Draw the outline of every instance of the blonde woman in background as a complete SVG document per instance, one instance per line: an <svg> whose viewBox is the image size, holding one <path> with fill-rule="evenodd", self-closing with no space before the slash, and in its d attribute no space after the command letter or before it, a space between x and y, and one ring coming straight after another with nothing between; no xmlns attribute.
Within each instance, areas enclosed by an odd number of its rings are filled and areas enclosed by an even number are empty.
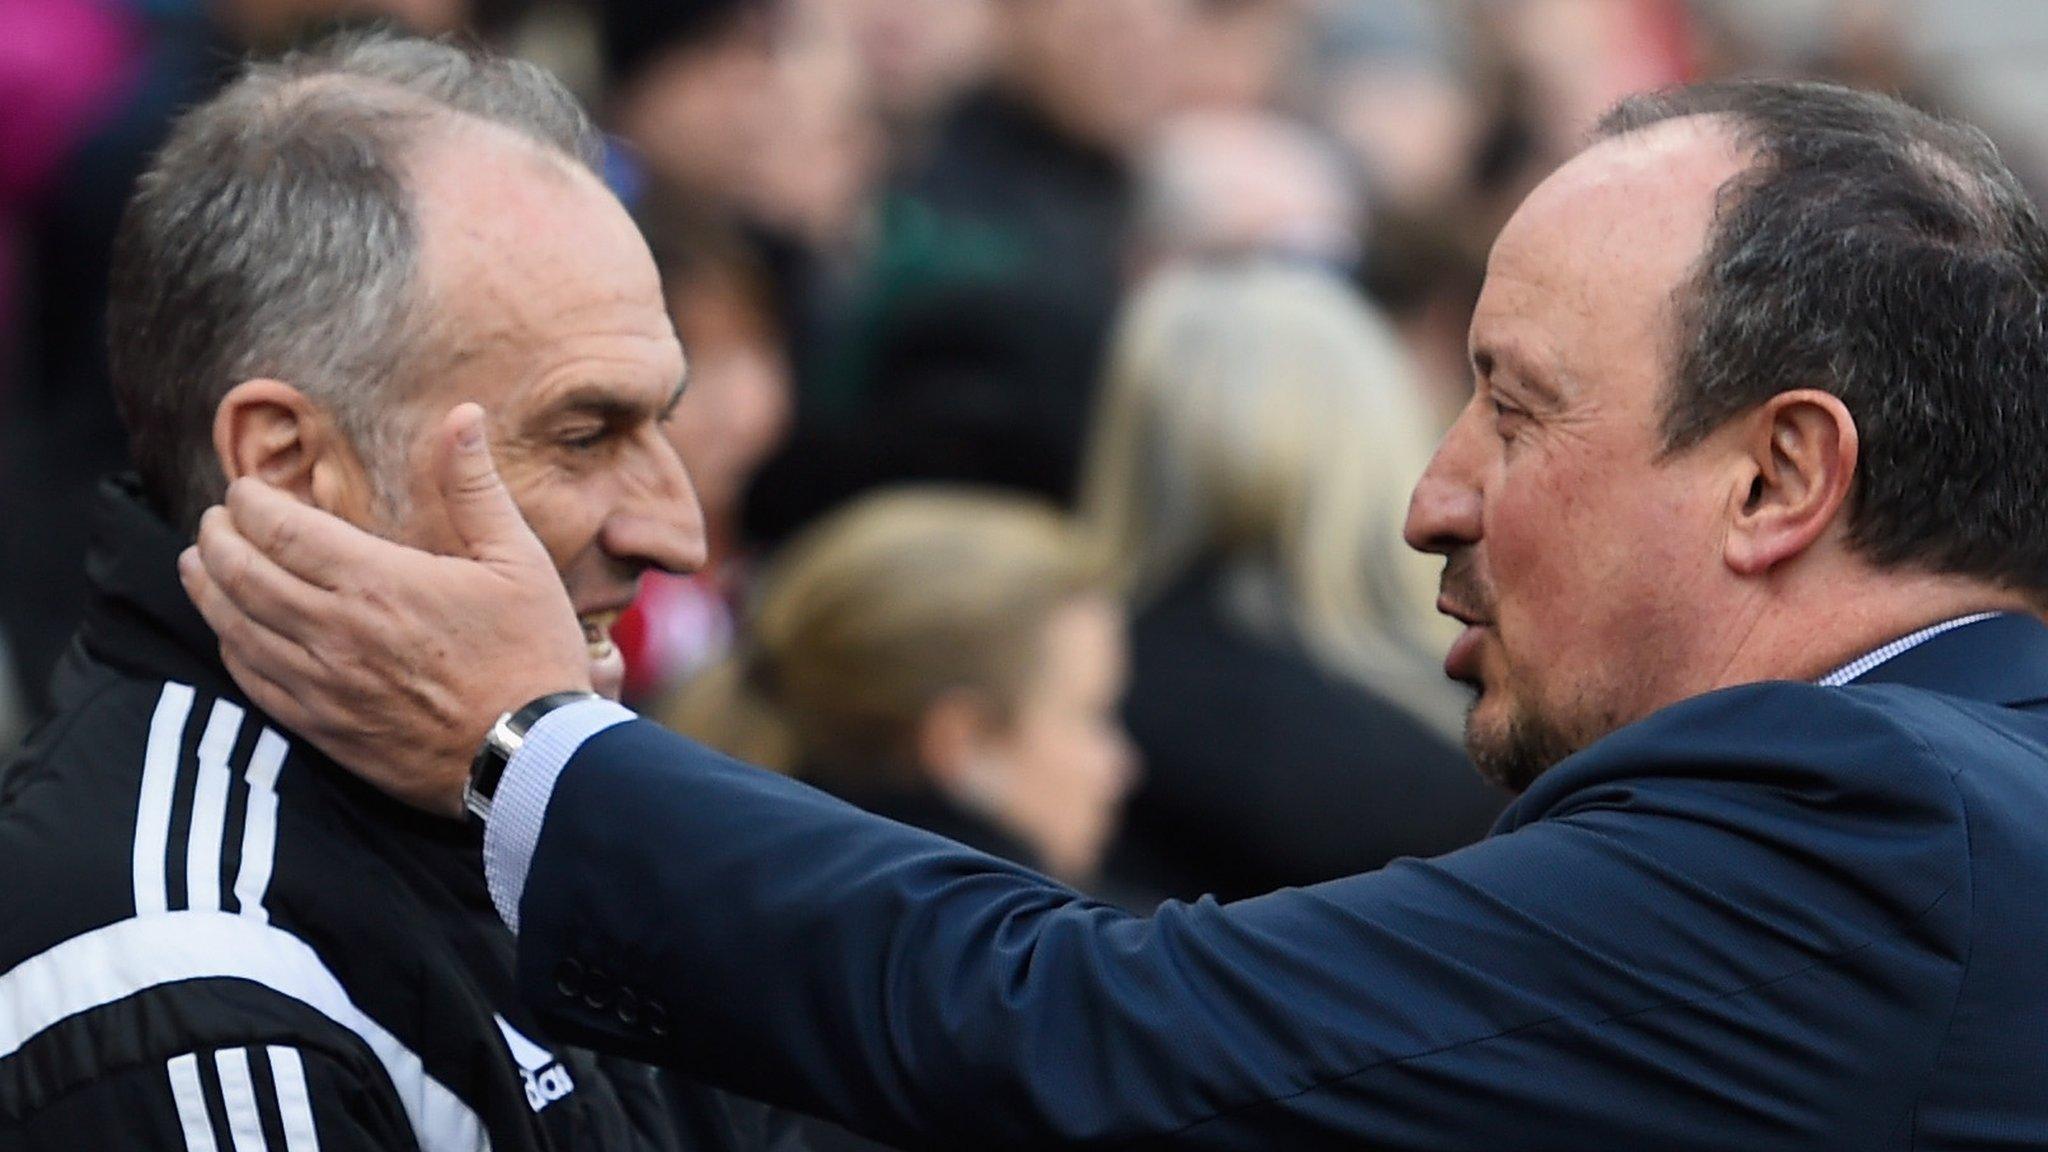
<svg viewBox="0 0 2048 1152"><path fill-rule="evenodd" d="M1506 799L1480 782L1455 742L1467 698L1439 669L1450 631L1434 610L1438 562L1409 550L1399 537L1409 494L1436 437L1392 331L1342 280L1318 271L1273 265L1233 264L1165 270L1130 302L1116 335L1081 492L1083 521L1136 609L1128 725L1148 764L1146 784L1133 796L1114 867L1127 880L1184 897L1210 892L1226 899L1377 868L1396 856L1437 854L1481 837Z"/></svg>
<svg viewBox="0 0 2048 1152"><path fill-rule="evenodd" d="M1062 516L1029 500L951 488L887 490L861 499L797 536L766 572L749 615L744 642L733 656L687 687L666 718L674 728L747 761L795 775L863 807L1085 886L1093 879L1136 770L1117 712L1127 672L1124 613Z"/></svg>

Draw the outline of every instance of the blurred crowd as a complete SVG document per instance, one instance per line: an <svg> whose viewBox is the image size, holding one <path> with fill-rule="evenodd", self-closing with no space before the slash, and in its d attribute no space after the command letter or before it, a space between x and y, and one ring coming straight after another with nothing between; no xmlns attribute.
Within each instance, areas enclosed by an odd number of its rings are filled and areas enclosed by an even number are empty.
<svg viewBox="0 0 2048 1152"><path fill-rule="evenodd" d="M1898 91L1941 109L1945 88L1908 50L1893 4L1811 0L1810 35L1764 34L1739 2L1656 0L5 0L0 3L0 637L0 741L9 747L44 704L46 678L83 610L87 499L99 476L122 468L125 438L107 391L103 305L109 242L134 179L178 112L222 83L232 61L360 20L473 37L544 63L581 92L609 135L608 181L645 228L689 359L689 386L668 426L706 514L711 562L696 574L651 574L613 634L628 659L628 701L732 752L1137 905L1164 895L1237 897L1451 849L1481 836L1505 799L1477 782L1457 745L1462 691L1442 680L1434 569L1400 541L1406 492L1468 388L1463 335L1492 237L1510 209L1618 95L1709 75L1796 72Z"/></svg>

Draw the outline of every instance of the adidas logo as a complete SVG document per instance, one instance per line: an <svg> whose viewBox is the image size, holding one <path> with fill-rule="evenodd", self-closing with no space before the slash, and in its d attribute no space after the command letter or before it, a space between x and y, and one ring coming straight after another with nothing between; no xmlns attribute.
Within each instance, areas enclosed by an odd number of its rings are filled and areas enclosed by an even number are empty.
<svg viewBox="0 0 2048 1152"><path fill-rule="evenodd" d="M551 1052L516 1030L500 1015L493 1016L521 1073L528 1103L535 1114L574 1091L574 1083L567 1068L554 1058Z"/></svg>

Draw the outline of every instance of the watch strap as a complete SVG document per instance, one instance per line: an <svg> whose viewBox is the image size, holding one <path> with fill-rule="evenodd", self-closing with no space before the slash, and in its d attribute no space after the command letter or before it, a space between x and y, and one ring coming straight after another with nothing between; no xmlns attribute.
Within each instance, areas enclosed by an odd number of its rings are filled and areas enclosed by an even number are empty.
<svg viewBox="0 0 2048 1152"><path fill-rule="evenodd" d="M589 699L603 699L597 693L586 691L566 691L544 695L513 711L501 715L493 725L472 763L469 780L464 791L464 806L480 819L488 820L491 806L506 768L533 727L542 717L565 705Z"/></svg>

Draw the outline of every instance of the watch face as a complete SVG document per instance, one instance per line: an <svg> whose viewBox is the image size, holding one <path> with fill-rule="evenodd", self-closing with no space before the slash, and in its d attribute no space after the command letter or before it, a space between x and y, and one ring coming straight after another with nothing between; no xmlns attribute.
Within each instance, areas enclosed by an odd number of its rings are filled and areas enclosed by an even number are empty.
<svg viewBox="0 0 2048 1152"><path fill-rule="evenodd" d="M532 702L517 711L501 714L490 730L471 767L470 779L465 791L465 805L482 819L487 819L491 804L503 775L511 759L519 750L532 726L548 713L561 706L584 699L600 698L593 693L568 692L548 695Z"/></svg>

